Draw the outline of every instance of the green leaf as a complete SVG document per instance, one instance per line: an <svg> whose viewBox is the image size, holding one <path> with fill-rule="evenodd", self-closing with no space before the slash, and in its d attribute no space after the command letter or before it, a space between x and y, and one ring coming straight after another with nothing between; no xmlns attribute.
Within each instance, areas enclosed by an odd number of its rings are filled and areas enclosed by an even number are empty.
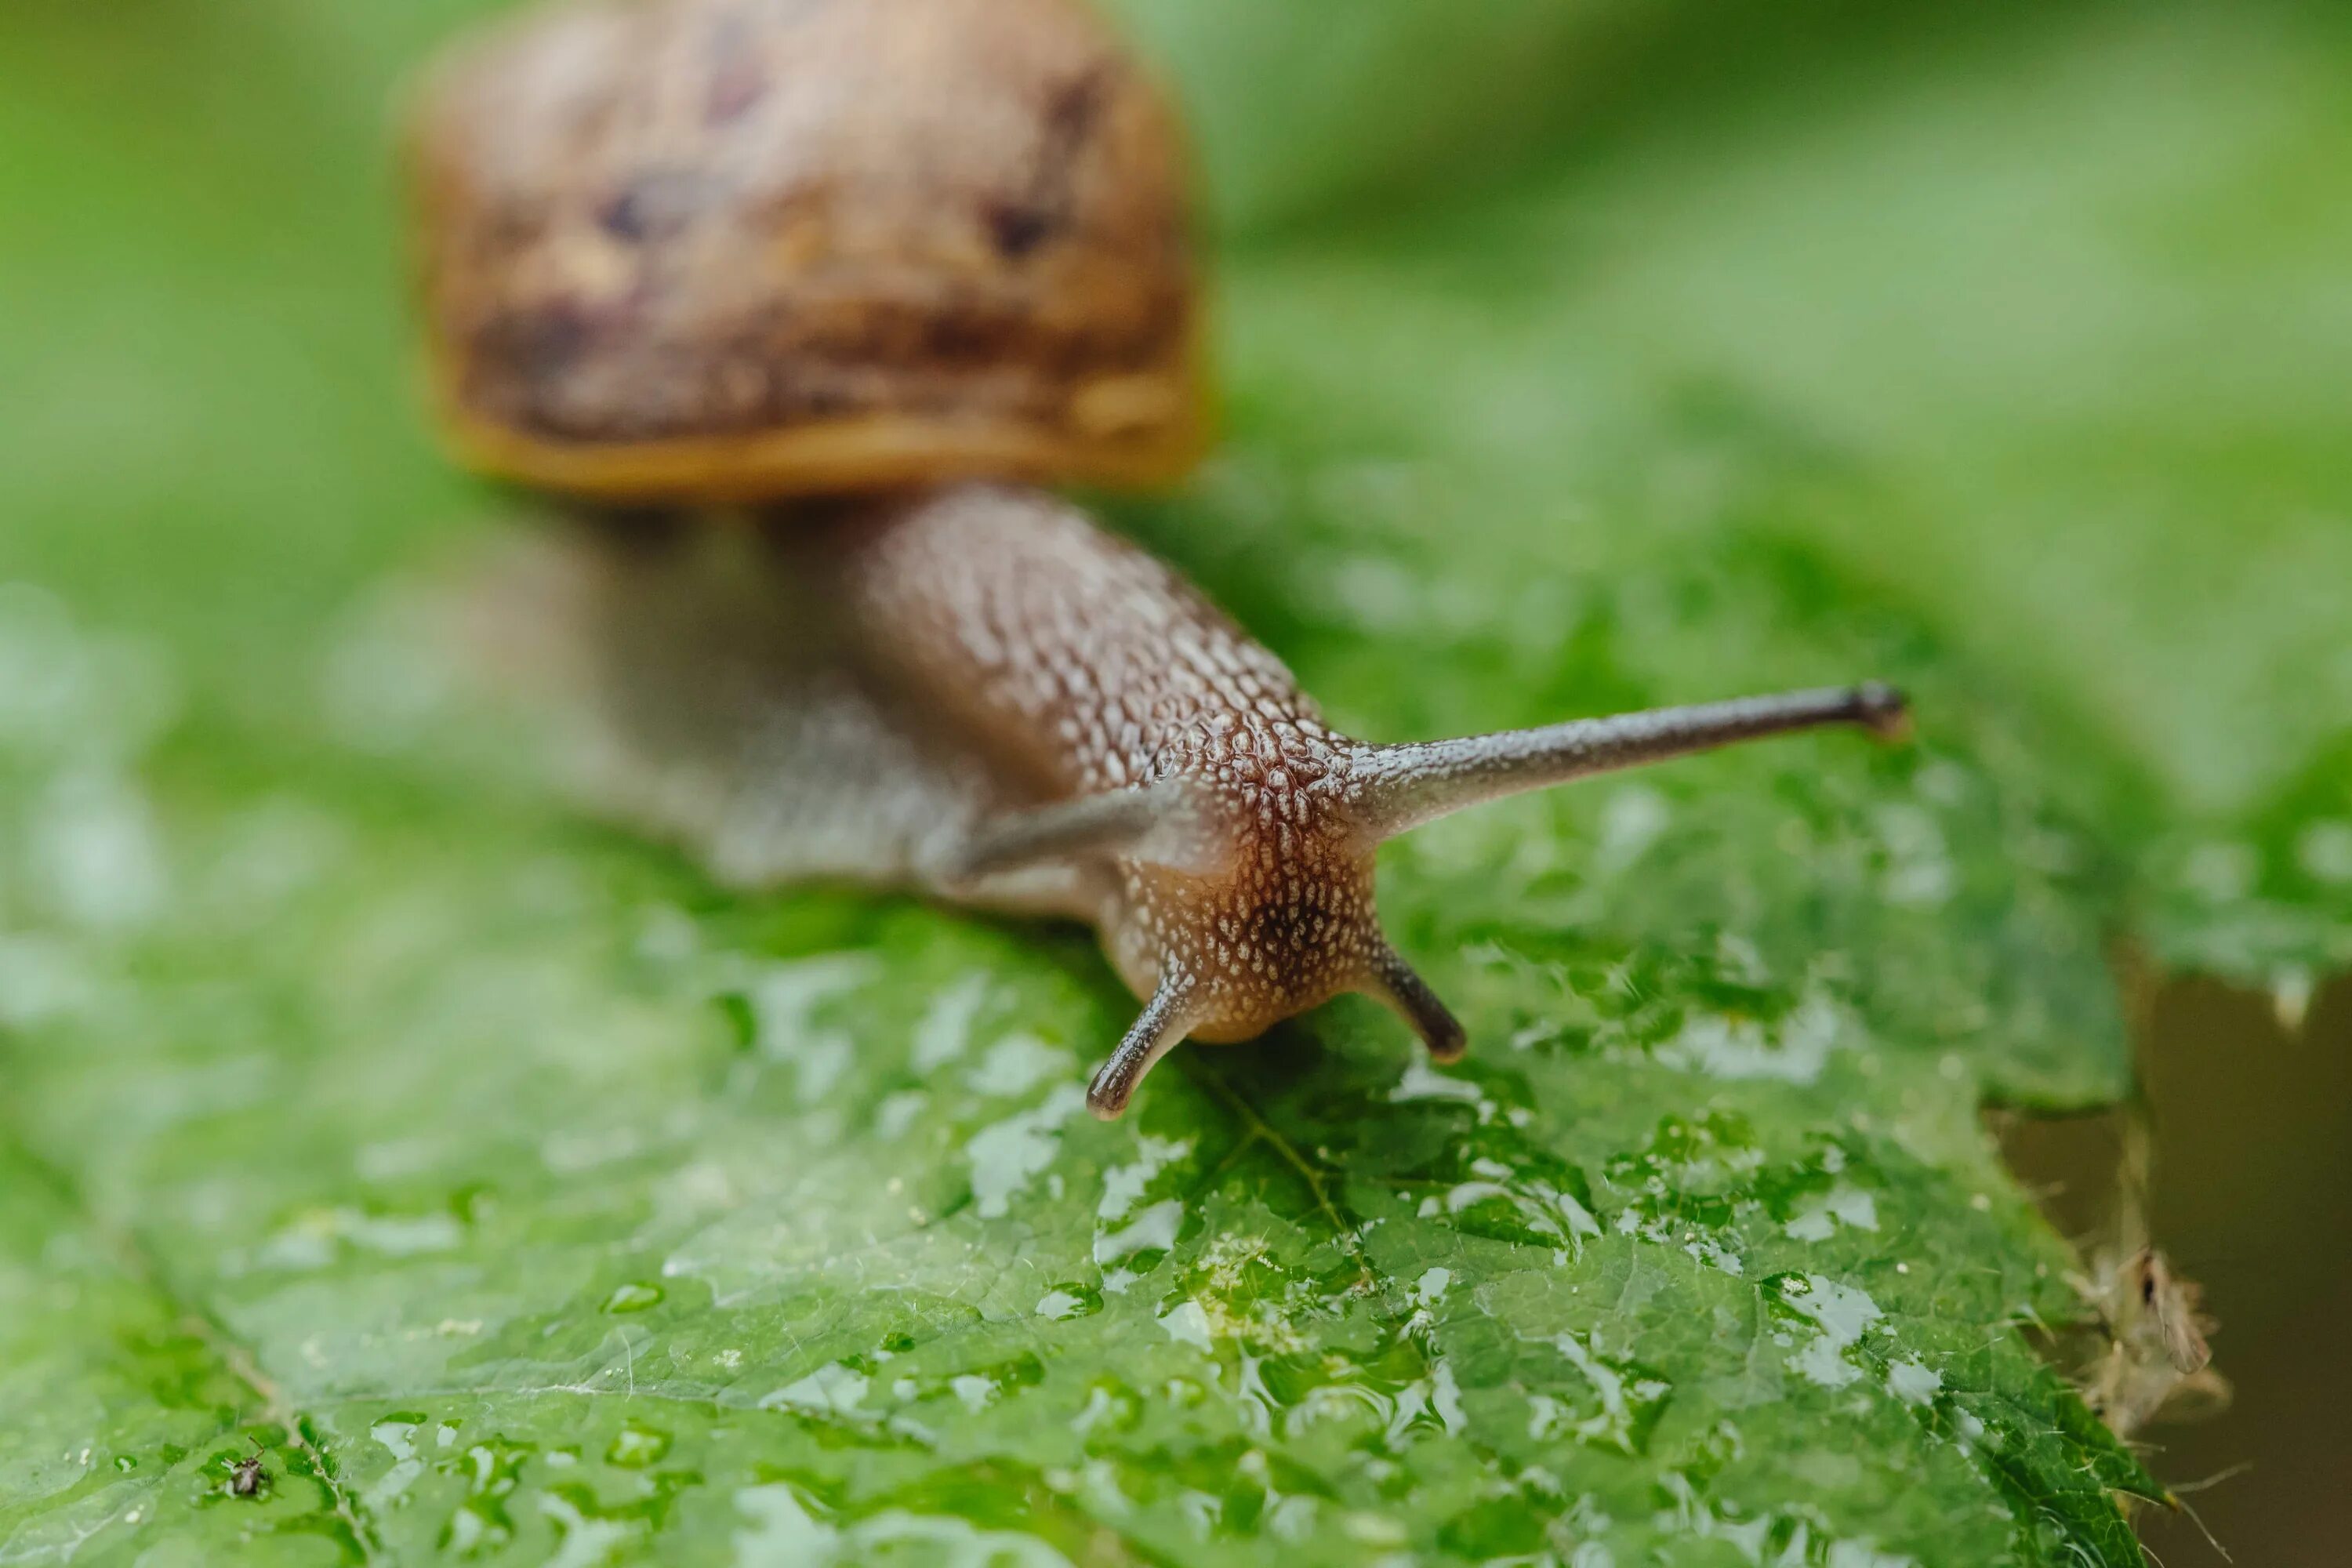
<svg viewBox="0 0 2352 1568"><path fill-rule="evenodd" d="M1989 12L1964 24L1823 7L1726 33L1697 8L1132 6L1193 104L1233 236L1221 272L1228 442L1182 498L1110 510L1281 652L1350 731L1386 740L1876 673L1914 689L1918 747L1801 739L1491 808L1400 843L1381 868L1390 928L1471 1027L1470 1059L1435 1070L1370 1005L1343 1001L1242 1048L1187 1047L1115 1126L1083 1116L1078 1086L1134 1007L1083 935L826 891L727 896L672 855L572 818L416 624L415 584L498 534L505 509L447 475L413 421L380 106L429 37L469 7L148 5L19 6L0 26L0 204L35 219L0 252L0 464L13 485L0 573L0 1561L887 1563L2136 1563L2116 1494L2162 1490L2037 1357L2024 1330L2079 1315L2065 1250L1996 1163L1979 1102L2083 1108L2126 1092L2129 1058L2104 948L2116 937L2290 990L2352 957L2352 668L2342 662L2343 319L2325 289L2345 236L2342 24L2290 10ZM269 1487L234 1497L230 1467L257 1454Z"/></svg>

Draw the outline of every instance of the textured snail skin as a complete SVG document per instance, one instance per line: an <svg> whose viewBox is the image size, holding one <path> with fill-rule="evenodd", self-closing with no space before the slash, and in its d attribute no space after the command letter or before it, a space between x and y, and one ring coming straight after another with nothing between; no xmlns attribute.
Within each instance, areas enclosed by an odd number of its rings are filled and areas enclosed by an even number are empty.
<svg viewBox="0 0 2352 1568"><path fill-rule="evenodd" d="M1373 907L1373 852L1380 840L1465 805L1755 736L1837 722L1893 735L1904 725L1901 698L1879 685L1783 694L1435 742L1372 745L1333 731L1283 665L1160 562L1097 529L1079 510L1034 490L976 484L777 517L768 528L683 527L656 542L626 526L568 537L506 611L529 603L599 715L593 786L607 806L690 843L725 877L756 885L823 875L919 889L949 901L1070 916L1096 925L1111 962L1148 1006L1091 1086L1096 1114L1118 1116L1151 1063L1182 1038L1236 1041L1343 991L1365 991L1396 1010L1441 1059L1464 1049L1463 1029L1381 935Z"/></svg>

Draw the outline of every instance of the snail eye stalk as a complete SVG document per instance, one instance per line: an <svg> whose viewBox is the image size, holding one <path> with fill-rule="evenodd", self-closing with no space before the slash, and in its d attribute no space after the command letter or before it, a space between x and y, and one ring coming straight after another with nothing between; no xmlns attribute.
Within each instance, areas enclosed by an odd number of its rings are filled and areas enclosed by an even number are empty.
<svg viewBox="0 0 2352 1568"><path fill-rule="evenodd" d="M1905 699L1891 687L1874 682L1848 688L1821 689L1571 721L1555 725L1434 742L1368 746L1359 754L1355 808L1360 825L1377 840L1391 837L1468 806L1600 773L1654 763L1765 736L1831 725L1857 725L1885 740L1901 739L1909 728Z"/></svg>
<svg viewBox="0 0 2352 1568"><path fill-rule="evenodd" d="M1199 875L1212 874L1230 859L1234 841L1234 823L1211 792L1179 777L1146 785L1111 790L1063 802L1006 813L982 824L941 869L944 881L961 883L1046 863L1101 855L1147 861Z"/></svg>

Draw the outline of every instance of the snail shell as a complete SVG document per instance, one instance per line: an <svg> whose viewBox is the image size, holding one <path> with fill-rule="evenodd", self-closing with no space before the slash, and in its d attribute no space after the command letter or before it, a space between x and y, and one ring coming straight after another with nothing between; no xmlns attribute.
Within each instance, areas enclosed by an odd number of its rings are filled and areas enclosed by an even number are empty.
<svg viewBox="0 0 2352 1568"><path fill-rule="evenodd" d="M1188 469L1203 442L1203 395L1182 163L1171 115L1153 84L1087 9L1070 0L608 0L538 11L459 52L430 79L409 148L429 368L447 430L476 468L551 490L602 499L750 500L982 477L1116 484L1164 482Z"/></svg>

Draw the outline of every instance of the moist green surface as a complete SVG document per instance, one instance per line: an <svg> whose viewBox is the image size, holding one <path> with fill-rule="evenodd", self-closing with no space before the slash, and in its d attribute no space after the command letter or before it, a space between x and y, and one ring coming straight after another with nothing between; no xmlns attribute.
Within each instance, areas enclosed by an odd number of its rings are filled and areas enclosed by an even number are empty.
<svg viewBox="0 0 2352 1568"><path fill-rule="evenodd" d="M2035 1357L2021 1327L2079 1315L2066 1253L1989 1151L1979 1103L2092 1106L2129 1089L2114 945L2296 994L2352 954L2352 534L2344 292L2352 37L2318 11L1993 10L1962 29L1826 6L1770 27L1656 7L1211 7L1130 6L1193 108L1222 211L1223 455L1182 497L1110 509L1285 656L1349 731L1391 740L1875 674L1913 690L1916 747L1815 736L1685 763L1452 819L1386 852L1381 902L1393 935L1471 1028L1469 1060L1435 1071L1370 1005L1343 1001L1249 1046L1179 1052L1115 1126L1083 1114L1083 1076L1135 1007L1082 935L835 891L723 895L678 858L576 819L419 625L425 585L499 537L509 507L444 471L415 423L384 146L391 85L466 5L20 5L2 22L0 473L0 1561L1137 1563L2133 1563L2111 1489L2159 1489ZM258 1444L270 1481L249 1500L228 1482Z"/></svg>

